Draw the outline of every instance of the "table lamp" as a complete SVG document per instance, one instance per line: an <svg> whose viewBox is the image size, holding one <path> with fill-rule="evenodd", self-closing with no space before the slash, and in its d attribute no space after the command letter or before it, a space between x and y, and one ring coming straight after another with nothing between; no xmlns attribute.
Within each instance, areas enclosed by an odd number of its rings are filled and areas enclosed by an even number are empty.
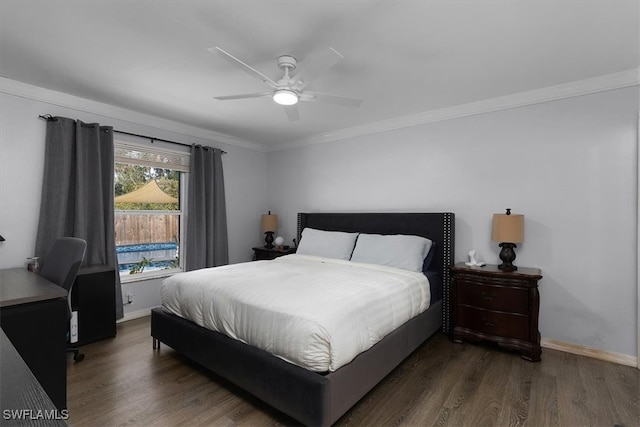
<svg viewBox="0 0 640 427"><path fill-rule="evenodd" d="M493 221L492 240L500 243L501 250L499 256L502 261L498 268L503 271L510 272L518 269L513 263L516 257L514 249L517 243L522 243L524 240L524 215L520 214L511 214L511 209L507 208L505 214L493 214Z"/></svg>
<svg viewBox="0 0 640 427"><path fill-rule="evenodd" d="M269 249L273 249L274 234L278 227L278 219L277 215L273 214L272 215L270 210L269 213L265 215L265 214L262 215L261 220L262 229L265 234L265 241L266 243L265 248Z"/></svg>

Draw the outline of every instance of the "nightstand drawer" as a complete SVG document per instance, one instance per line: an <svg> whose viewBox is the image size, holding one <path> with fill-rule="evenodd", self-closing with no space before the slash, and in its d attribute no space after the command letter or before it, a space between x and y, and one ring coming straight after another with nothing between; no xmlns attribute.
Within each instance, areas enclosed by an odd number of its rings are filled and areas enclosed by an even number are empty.
<svg viewBox="0 0 640 427"><path fill-rule="evenodd" d="M528 290L524 288L511 287L490 285L464 281L457 282L458 290L458 303L486 309L512 313L529 314Z"/></svg>
<svg viewBox="0 0 640 427"><path fill-rule="evenodd" d="M457 306L457 318L456 325L462 328L471 329L484 334L495 336L525 340L529 339L528 329L529 323L529 318L525 315L502 313L461 305Z"/></svg>

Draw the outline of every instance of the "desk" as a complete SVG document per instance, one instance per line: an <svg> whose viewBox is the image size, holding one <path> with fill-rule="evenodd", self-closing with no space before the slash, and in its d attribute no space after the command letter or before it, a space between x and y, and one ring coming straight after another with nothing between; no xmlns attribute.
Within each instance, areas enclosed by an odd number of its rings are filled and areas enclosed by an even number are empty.
<svg viewBox="0 0 640 427"><path fill-rule="evenodd" d="M66 408L66 339L68 319L67 291L46 279L23 268L0 270L0 323L4 332L56 407L61 410Z"/></svg>
<svg viewBox="0 0 640 427"><path fill-rule="evenodd" d="M42 387L18 353L4 332L0 329L0 376L2 380L0 384L0 397L3 425L56 426L67 426L63 420L68 414L56 409L53 403ZM7 414L5 410L12 411Z"/></svg>

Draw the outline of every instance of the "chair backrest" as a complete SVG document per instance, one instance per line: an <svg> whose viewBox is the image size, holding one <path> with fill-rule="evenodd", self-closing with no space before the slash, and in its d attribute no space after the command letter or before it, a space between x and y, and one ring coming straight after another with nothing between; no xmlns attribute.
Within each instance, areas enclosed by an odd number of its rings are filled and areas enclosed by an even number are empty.
<svg viewBox="0 0 640 427"><path fill-rule="evenodd" d="M46 259L46 260L40 271L40 275L70 292L85 255L86 247L86 241L82 239L70 237L64 237L56 240Z"/></svg>

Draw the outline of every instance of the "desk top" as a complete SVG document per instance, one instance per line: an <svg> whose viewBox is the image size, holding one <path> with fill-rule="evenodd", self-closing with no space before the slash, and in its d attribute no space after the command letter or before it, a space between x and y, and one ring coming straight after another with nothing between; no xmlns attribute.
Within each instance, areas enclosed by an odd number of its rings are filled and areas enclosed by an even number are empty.
<svg viewBox="0 0 640 427"><path fill-rule="evenodd" d="M24 268L15 268L11 269L0 269L0 307L8 307L17 305L67 297L67 292L65 289L56 285L45 278L31 272Z"/></svg>

